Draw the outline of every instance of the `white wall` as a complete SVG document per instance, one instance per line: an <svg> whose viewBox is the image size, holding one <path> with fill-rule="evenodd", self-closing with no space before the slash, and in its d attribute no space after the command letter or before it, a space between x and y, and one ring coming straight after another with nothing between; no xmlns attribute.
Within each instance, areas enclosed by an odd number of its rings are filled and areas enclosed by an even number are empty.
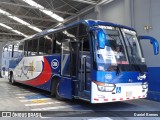
<svg viewBox="0 0 160 120"><path fill-rule="evenodd" d="M80 19L94 19L101 20L109 22L118 23L116 24L130 25L130 22L128 16L126 19L126 15L127 17L129 13L128 6L128 0L116 0L106 5L96 7L95 10L93 10L89 13L85 15L80 17Z"/></svg>
<svg viewBox="0 0 160 120"><path fill-rule="evenodd" d="M118 0L116 1L110 3L110 4L102 6L101 11L101 20L109 22L117 23L121 24L125 24L125 0Z"/></svg>
<svg viewBox="0 0 160 120"><path fill-rule="evenodd" d="M160 44L160 33L159 35L160 29L160 10L160 0L134 0L134 23L135 28L139 34L140 35L149 35L155 37L159 42ZM157 56L153 55L153 48L150 43L149 41L141 41L142 46L145 58L146 58L146 61L149 67L155 67L160 65L159 60L160 62L160 55ZM144 26L148 26L152 27L152 28L148 30L144 30Z"/></svg>

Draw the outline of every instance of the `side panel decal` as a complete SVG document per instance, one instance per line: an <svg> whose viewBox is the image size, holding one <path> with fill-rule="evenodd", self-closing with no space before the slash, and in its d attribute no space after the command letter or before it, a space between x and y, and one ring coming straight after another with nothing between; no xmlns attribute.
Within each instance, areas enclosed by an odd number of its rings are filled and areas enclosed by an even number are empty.
<svg viewBox="0 0 160 120"><path fill-rule="evenodd" d="M52 75L52 71L50 65L45 57L44 56L44 61L43 70L39 76L36 76L38 77L30 80L16 81L24 84L27 84L33 86L38 86L44 84L49 81Z"/></svg>

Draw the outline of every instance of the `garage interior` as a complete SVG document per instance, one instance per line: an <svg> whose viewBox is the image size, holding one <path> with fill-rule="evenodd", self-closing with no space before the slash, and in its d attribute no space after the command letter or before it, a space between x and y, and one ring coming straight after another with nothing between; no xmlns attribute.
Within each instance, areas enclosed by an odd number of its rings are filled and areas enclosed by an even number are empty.
<svg viewBox="0 0 160 120"><path fill-rule="evenodd" d="M52 29L64 26L82 20L88 20L88 19L104 21L123 25L128 26L133 28L137 31L138 35L147 35L152 36L157 39L160 44L160 33L159 35L160 28L160 11L159 13L160 0L0 0L0 69L2 65L1 57L4 45L10 42L15 41L21 40L25 38L33 35L47 29ZM160 74L158 74L160 71L160 65L159 61L160 59L160 55L155 56L153 53L153 49L149 42L140 41L141 45L150 75L148 81L149 85L148 87L149 89L147 98L135 100L103 104L95 105L90 105L86 102L76 101L77 102L65 101L58 101L55 99L50 98L49 93L44 93L44 91L39 91L39 90L21 85L12 86L7 79L0 78L0 111L34 111L45 110L45 107L47 100L49 101L47 105L49 111L55 110L59 111L64 110L83 110L93 110L120 111L160 111L160 80L157 80L160 78ZM31 94L31 98L32 97L39 98L43 98L43 101L35 101L30 105L25 99L21 99L27 94ZM91 116L93 112L90 114L84 115L87 120L92 119L86 117ZM119 119L114 117L109 118L104 117L101 119ZM100 114L96 113L97 116L105 116L104 114ZM42 105L38 105L36 108L36 103L42 103ZM153 67L157 69L156 71L151 70ZM120 119L124 119L124 117L119 115ZM133 118L125 118L128 119L135 119ZM97 118L96 115L92 117ZM32 96L33 94L36 96ZM60 110L57 108L61 108ZM159 115L160 118L160 112Z"/></svg>

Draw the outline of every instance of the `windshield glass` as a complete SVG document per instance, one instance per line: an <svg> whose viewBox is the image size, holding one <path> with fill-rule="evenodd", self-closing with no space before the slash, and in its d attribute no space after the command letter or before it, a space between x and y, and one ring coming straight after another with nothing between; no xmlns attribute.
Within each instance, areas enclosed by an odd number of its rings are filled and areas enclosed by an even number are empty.
<svg viewBox="0 0 160 120"><path fill-rule="evenodd" d="M146 63L145 65L145 60L142 55L140 45L137 38L136 33L137 32L126 29L116 27L106 26L99 26L99 28L103 29L105 33L106 38L105 45L104 49L98 47L97 32L92 32L92 39L94 58L94 67L96 70L105 71L118 71L116 72L125 71L138 71L143 72L147 70Z"/></svg>
<svg viewBox="0 0 160 120"><path fill-rule="evenodd" d="M126 53L124 47L124 45L122 43L122 38L120 33L118 29L118 28L113 27L109 27L103 26L104 31L105 31L107 42L106 40L105 48L103 49L99 49L97 46L97 41L94 41L95 46L94 51L95 60L97 64L97 69L100 70L111 71L116 69L118 68L116 68L118 64L129 64L127 58ZM101 27L102 29L102 26L100 26Z"/></svg>
<svg viewBox="0 0 160 120"><path fill-rule="evenodd" d="M142 55L139 43L137 38L136 33L137 32L125 29L122 29L122 31L124 35L126 46L126 48L127 50L130 63L131 64L136 64L134 65L141 64L145 64L145 62L142 56Z"/></svg>

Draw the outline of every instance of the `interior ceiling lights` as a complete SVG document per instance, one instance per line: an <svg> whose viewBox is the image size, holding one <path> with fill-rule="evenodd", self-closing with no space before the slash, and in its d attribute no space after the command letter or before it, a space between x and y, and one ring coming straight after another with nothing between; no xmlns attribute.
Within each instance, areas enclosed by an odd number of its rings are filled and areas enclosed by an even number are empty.
<svg viewBox="0 0 160 120"><path fill-rule="evenodd" d="M32 0L21 0L23 1L32 6L33 6L42 12L51 17L55 19L60 22L64 21L64 19L58 15L49 10L48 10L44 7Z"/></svg>
<svg viewBox="0 0 160 120"><path fill-rule="evenodd" d="M16 21L22 24L27 26L32 29L38 32L41 32L42 30L36 27L21 19L15 16L14 16L11 14L1 9L0 8L0 13L1 13Z"/></svg>

